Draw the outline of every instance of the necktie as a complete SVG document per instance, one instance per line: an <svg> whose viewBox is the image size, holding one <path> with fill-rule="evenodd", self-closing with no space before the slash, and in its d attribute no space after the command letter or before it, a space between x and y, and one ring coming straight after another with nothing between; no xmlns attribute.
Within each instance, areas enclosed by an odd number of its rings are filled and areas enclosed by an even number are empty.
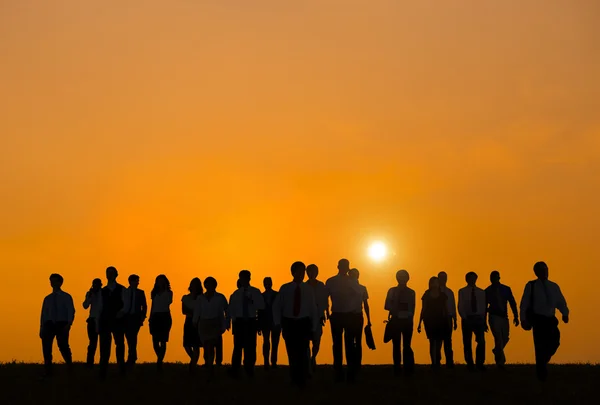
<svg viewBox="0 0 600 405"><path fill-rule="evenodd" d="M243 318L245 319L249 318L249 301L247 295L247 290L248 289L244 288L243 293Z"/></svg>
<svg viewBox="0 0 600 405"><path fill-rule="evenodd" d="M475 287L472 288L471 299L471 310L473 314L476 314L477 312L477 300L475 291Z"/></svg>
<svg viewBox="0 0 600 405"><path fill-rule="evenodd" d="M134 303L135 305L135 293L136 291L132 289L130 292L131 296L130 310L130 314L134 314L135 312Z"/></svg>
<svg viewBox="0 0 600 405"><path fill-rule="evenodd" d="M301 307L301 291L300 284L297 284L295 289L294 296L293 313L293 317L298 317L300 313Z"/></svg>

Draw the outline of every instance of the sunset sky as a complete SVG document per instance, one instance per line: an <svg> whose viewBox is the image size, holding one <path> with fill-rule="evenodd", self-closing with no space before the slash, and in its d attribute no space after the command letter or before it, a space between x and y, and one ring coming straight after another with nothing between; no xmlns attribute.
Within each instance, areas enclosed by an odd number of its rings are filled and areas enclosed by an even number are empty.
<svg viewBox="0 0 600 405"><path fill-rule="evenodd" d="M361 270L361 281L369 288L377 350L364 352L364 363L391 363L391 345L383 345L384 298L397 270L405 267L420 298L431 275L447 270L451 289L462 288L466 271L477 271L481 288L489 284L489 272L497 269L519 299L537 260L548 262L551 279L560 284L572 312L570 325L561 325L562 343L554 362L600 362L598 299L600 248L600 6L599 0L110 0L0 0L0 267L2 274L0 360L42 361L38 318L44 296L50 292L48 274L59 271L65 278L64 289L72 294L78 310L70 341L76 360L84 360L87 341L82 301L94 277L103 277L106 266L117 266L123 284L130 273L141 275L141 287L149 293L156 274L167 273L174 291L174 324L166 361L183 361L181 299L192 277L215 276L227 297L233 290L239 269L251 269L254 285L262 287L262 277L272 275L276 287L289 280L289 265L296 260L319 264L322 280L335 274L337 259L346 257ZM507 354L509 362L533 362L532 334L513 328ZM393 254L384 264L375 264L365 253L373 240L384 240ZM147 326L140 333L140 360L154 360ZM429 362L427 339L415 333L416 362ZM331 335L327 326L320 361L331 362ZM457 361L463 361L460 332L453 338ZM487 334L487 361L493 361L491 334ZM232 337L226 333L226 357L230 356Z"/></svg>

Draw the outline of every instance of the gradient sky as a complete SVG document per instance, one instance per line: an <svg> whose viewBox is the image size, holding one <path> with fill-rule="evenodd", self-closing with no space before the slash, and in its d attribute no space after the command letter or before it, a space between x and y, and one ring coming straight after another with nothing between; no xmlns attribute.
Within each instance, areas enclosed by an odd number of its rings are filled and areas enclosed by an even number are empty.
<svg viewBox="0 0 600 405"><path fill-rule="evenodd" d="M0 337L0 360L40 361L39 313L50 273L59 271L66 278L64 289L73 295L78 310L71 340L76 360L83 360L86 343L83 297L94 277L102 276L107 265L117 266L124 284L129 273L141 275L141 287L149 291L157 273L169 275L176 299L168 361L185 360L179 300L192 277L216 276L223 294L231 294L239 270L249 268L258 287L264 275L273 275L276 286L289 280L289 266L295 259L319 264L323 280L334 274L338 258L346 257L362 271L361 281L369 287L378 350L364 352L365 363L391 362L391 346L382 344L384 298L398 268L409 269L412 285L420 298L431 275L447 269L452 289L462 288L466 271L478 271L480 286L487 287L489 271L498 269L519 298L536 260L547 260L551 278L560 284L572 311L571 324L562 327L562 344L556 362L600 362L597 300L600 212L600 2L593 0L303 0L140 0L84 1L0 0L0 264L4 285L0 300L0 316L5 332ZM510 361L533 362L532 337L515 329L506 353ZM365 255L369 242L384 239L395 253L385 264L375 265ZM141 360L154 359L146 327L140 332ZM428 362L427 340L415 334L416 361ZM327 328L320 360L330 362L330 334ZM463 360L459 334L455 337L456 360ZM490 334L487 358L492 361Z"/></svg>

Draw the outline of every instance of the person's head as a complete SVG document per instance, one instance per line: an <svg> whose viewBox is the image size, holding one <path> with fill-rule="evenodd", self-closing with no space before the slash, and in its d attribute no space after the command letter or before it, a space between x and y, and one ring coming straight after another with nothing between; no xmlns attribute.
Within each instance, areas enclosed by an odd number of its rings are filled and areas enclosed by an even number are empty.
<svg viewBox="0 0 600 405"><path fill-rule="evenodd" d="M410 279L409 274L406 270L399 270L396 274L396 279L399 285L406 285Z"/></svg>
<svg viewBox="0 0 600 405"><path fill-rule="evenodd" d="M188 291L193 295L200 295L203 293L203 289L201 280L197 277L192 279L188 288Z"/></svg>
<svg viewBox="0 0 600 405"><path fill-rule="evenodd" d="M306 268L306 273L309 279L310 280L314 280L318 277L319 271L318 266L315 264L309 264Z"/></svg>
<svg viewBox="0 0 600 405"><path fill-rule="evenodd" d="M266 290L271 290L273 286L273 282L271 277L265 277L263 281L263 285L265 289Z"/></svg>
<svg viewBox="0 0 600 405"><path fill-rule="evenodd" d="M170 290L170 283L166 275L162 274L156 277L153 291L156 293L157 292L161 292L165 291Z"/></svg>
<svg viewBox="0 0 600 405"><path fill-rule="evenodd" d="M446 286L448 277L446 272L445 271L441 271L440 273L439 271L438 277L437 275L439 281L440 287L444 287Z"/></svg>
<svg viewBox="0 0 600 405"><path fill-rule="evenodd" d="M340 259L338 263L338 268L339 274L347 275L350 269L350 264L348 259L342 258L344 259Z"/></svg>
<svg viewBox="0 0 600 405"><path fill-rule="evenodd" d="M306 267L304 263L300 261L296 261L298 262L294 262L291 266L291 273L293 277L295 282L303 282L305 277L306 271Z"/></svg>
<svg viewBox="0 0 600 405"><path fill-rule="evenodd" d="M218 285L217 281L215 278L211 277L207 277L204 282L204 286L206 290L207 293L213 293L215 292Z"/></svg>
<svg viewBox="0 0 600 405"><path fill-rule="evenodd" d="M92 282L92 289L95 291L97 291L101 289L102 287L102 280L99 278L95 278Z"/></svg>
<svg viewBox="0 0 600 405"><path fill-rule="evenodd" d="M63 284L64 280L62 276L60 274L54 273L50 275L49 279L51 287L56 290L61 288Z"/></svg>
<svg viewBox="0 0 600 405"><path fill-rule="evenodd" d="M468 285L471 286L475 286L476 282L478 278L477 274L474 272L468 272L465 277L465 279Z"/></svg>
<svg viewBox="0 0 600 405"><path fill-rule="evenodd" d="M136 288L139 286L139 282L140 278L138 275L134 274L133 274L129 276L128 280L130 287L135 288Z"/></svg>
<svg viewBox="0 0 600 405"><path fill-rule="evenodd" d="M431 277L429 281L429 290L432 291L439 291L440 287L440 283L439 278L434 276L435 277Z"/></svg>
<svg viewBox="0 0 600 405"><path fill-rule="evenodd" d="M359 280L360 274L359 270L355 268L353 268L348 272L348 276L353 279L357 281Z"/></svg>
<svg viewBox="0 0 600 405"><path fill-rule="evenodd" d="M549 271L548 267L546 263L542 261L540 261L534 264L534 272L537 277L542 280L546 280L548 279Z"/></svg>
<svg viewBox="0 0 600 405"><path fill-rule="evenodd" d="M108 281L109 282L115 282L118 276L118 272L116 268L112 266L111 266L106 269L106 277Z"/></svg>
<svg viewBox="0 0 600 405"><path fill-rule="evenodd" d="M500 282L500 273L497 271L492 271L490 274L490 281L492 284L496 284Z"/></svg>
<svg viewBox="0 0 600 405"><path fill-rule="evenodd" d="M236 283L237 288L240 289L242 286L242 282L239 278Z"/></svg>
<svg viewBox="0 0 600 405"><path fill-rule="evenodd" d="M251 275L250 271L246 270L242 270L239 274L239 280L242 288L243 287L248 287L250 284L251 279Z"/></svg>

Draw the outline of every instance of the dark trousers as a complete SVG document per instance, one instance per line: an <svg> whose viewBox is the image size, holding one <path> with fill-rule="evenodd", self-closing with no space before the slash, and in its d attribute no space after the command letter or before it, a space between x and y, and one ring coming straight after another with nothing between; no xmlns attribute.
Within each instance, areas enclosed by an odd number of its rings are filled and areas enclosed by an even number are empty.
<svg viewBox="0 0 600 405"><path fill-rule="evenodd" d="M234 372L238 372L242 364L242 354L243 356L244 369L249 375L253 374L256 361L257 331L257 321L254 319L236 319L233 324L233 328L234 346L232 356L232 369Z"/></svg>
<svg viewBox="0 0 600 405"><path fill-rule="evenodd" d="M276 366L278 362L278 350L281 332L280 328L276 328L273 326L262 329L263 341L263 352L264 364L267 365L271 364Z"/></svg>
<svg viewBox="0 0 600 405"><path fill-rule="evenodd" d="M215 363L217 366L221 366L223 362L223 339L222 334L214 343L215 359Z"/></svg>
<svg viewBox="0 0 600 405"><path fill-rule="evenodd" d="M291 378L293 383L301 386L305 384L308 375L309 369L310 354L309 347L312 331L312 327L310 318L295 319L287 318L282 319L282 332L287 351Z"/></svg>
<svg viewBox="0 0 600 405"><path fill-rule="evenodd" d="M66 364L71 366L72 362L72 356L69 344L69 336L70 328L67 322L46 322L43 326L41 332L42 346L44 361L46 372L49 375L52 371L52 362L53 358L52 354L54 339L56 339L59 350Z"/></svg>
<svg viewBox="0 0 600 405"><path fill-rule="evenodd" d="M547 379L547 365L560 346L560 332L558 328L558 321L556 317L552 317L536 316L535 320L533 323L533 334L536 363L536 370L538 378L543 381Z"/></svg>
<svg viewBox="0 0 600 405"><path fill-rule="evenodd" d="M364 323L364 318L362 313L360 314L352 314L352 328L354 329L355 339L355 344L356 366L360 368L362 365L362 343Z"/></svg>
<svg viewBox="0 0 600 405"><path fill-rule="evenodd" d="M452 344L453 322L454 321L450 320L450 327L447 334L443 340L443 349L445 356L446 361L446 365L450 366L454 366L454 363ZM441 359L441 349L437 357L438 361L442 360Z"/></svg>
<svg viewBox="0 0 600 405"><path fill-rule="evenodd" d="M361 328L356 325L356 318L355 314L349 313L333 313L330 318L333 344L334 370L339 377L343 375L343 361L344 345L346 350L346 360L348 367L349 378L353 378L358 370L358 364L355 346L357 335Z"/></svg>
<svg viewBox="0 0 600 405"><path fill-rule="evenodd" d="M142 321L140 317L135 315L131 315L126 318L125 325L125 337L127 344L128 350L127 363L131 364L135 364L138 358L137 355L137 350L138 336L141 326Z"/></svg>
<svg viewBox="0 0 600 405"><path fill-rule="evenodd" d="M89 366L93 366L95 359L95 355L97 350L99 334L98 333L97 323L95 319L91 318L87 320L87 333L89 341L87 352L86 364Z"/></svg>
<svg viewBox="0 0 600 405"><path fill-rule="evenodd" d="M473 316L462 320L461 325L463 340L465 361L469 367L474 365L473 357L472 342L473 335L475 336L476 346L475 364L482 366L485 361L485 317Z"/></svg>
<svg viewBox="0 0 600 405"><path fill-rule="evenodd" d="M397 322L397 329L395 337L392 339L394 371L399 372L401 369L402 353L404 356L404 364L406 371L412 372L414 368L414 353L411 346L413 331L413 319L411 318L403 319L405 318L398 318L393 322ZM401 348L401 343L402 345L402 351Z"/></svg>
<svg viewBox="0 0 600 405"><path fill-rule="evenodd" d="M111 353L112 340L114 339L115 343L116 359L117 363L122 372L124 370L125 362L125 328L123 320L116 320L110 323L105 323L100 325L100 373L102 377L106 376Z"/></svg>

